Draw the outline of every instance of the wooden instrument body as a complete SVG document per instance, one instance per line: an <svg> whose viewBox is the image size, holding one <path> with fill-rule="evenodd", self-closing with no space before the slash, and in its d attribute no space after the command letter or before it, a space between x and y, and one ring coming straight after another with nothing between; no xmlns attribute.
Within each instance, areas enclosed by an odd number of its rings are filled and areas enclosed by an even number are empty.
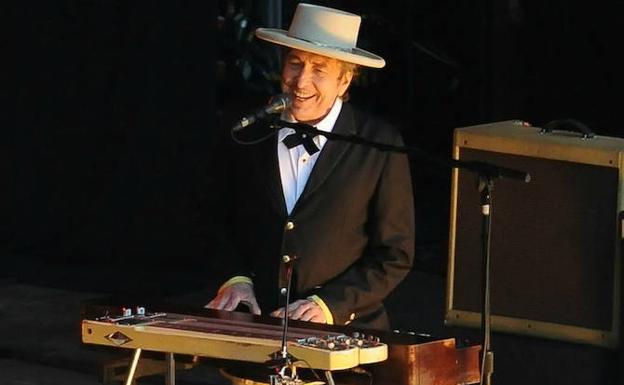
<svg viewBox="0 0 624 385"><path fill-rule="evenodd" d="M375 384L400 385L453 385L478 383L480 379L480 345L472 345L464 347L457 347L454 338L425 340L411 336L388 334L380 337L388 346L388 358L383 362L370 365Z"/></svg>

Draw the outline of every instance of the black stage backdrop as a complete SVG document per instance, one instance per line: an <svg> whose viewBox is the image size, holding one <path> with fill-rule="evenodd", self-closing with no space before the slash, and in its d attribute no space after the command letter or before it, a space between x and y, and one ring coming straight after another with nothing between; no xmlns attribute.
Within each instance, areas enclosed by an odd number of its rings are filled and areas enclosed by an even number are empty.
<svg viewBox="0 0 624 385"><path fill-rule="evenodd" d="M207 172L212 164L211 152L216 123L215 88L216 4L209 1L154 2L150 1L79 1L27 1L13 9L17 38L14 43L16 64L15 125L6 125L9 141L6 151L2 151L6 198L2 204L8 215L1 223L5 252L13 257L17 265L29 260L44 262L45 268L92 267L117 270L118 278L129 277L170 264L197 263L194 259L206 254L205 226L199 218L209 200L210 183ZM42 271L32 272L18 268L21 273L41 275Z"/></svg>

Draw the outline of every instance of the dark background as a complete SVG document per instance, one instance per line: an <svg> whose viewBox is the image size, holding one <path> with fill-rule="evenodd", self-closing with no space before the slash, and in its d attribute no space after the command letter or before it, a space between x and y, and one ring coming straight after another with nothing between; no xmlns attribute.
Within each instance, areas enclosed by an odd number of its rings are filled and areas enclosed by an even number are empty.
<svg viewBox="0 0 624 385"><path fill-rule="evenodd" d="M129 292L162 296L210 286L210 259L219 253L216 244L221 224L213 214L226 198L218 194L224 149L222 141L233 118L264 103L278 88L279 51L251 37L255 26L287 27L297 1L210 1L32 0L11 4L5 12L13 33L5 41L10 55L4 55L16 94L8 96L10 122L4 123L0 152L0 171L2 178L0 237L4 279L47 286L121 294ZM382 70L365 70L352 89L352 104L372 111L400 127L407 143L443 156L450 155L453 128L480 123L518 118L539 125L557 118L577 118L600 135L623 136L619 118L622 86L621 25L624 1L573 1L483 0L460 2L433 0L388 2L345 0L315 2L364 15L358 46L384 56L388 66ZM496 337L508 358L498 372L498 383L526 383L528 377L518 377L518 372L529 373L542 356L562 356L558 363L538 365L553 384L560 371L583 370L583 383L614 381L615 353L595 348L502 335ZM418 223L416 272L444 280L446 269L450 172L412 157ZM411 322L408 313L401 322L443 329L441 319L426 316L422 308ZM409 292L394 298L396 308L409 307Z"/></svg>

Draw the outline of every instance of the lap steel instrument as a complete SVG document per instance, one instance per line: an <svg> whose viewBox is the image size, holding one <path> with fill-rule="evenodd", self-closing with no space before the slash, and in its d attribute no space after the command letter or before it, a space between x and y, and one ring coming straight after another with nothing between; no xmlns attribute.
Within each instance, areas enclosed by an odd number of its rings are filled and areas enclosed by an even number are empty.
<svg viewBox="0 0 624 385"><path fill-rule="evenodd" d="M83 313L82 328L82 343L131 349L135 352L126 383L131 383L142 350L166 353L167 360L173 369L173 355L177 354L266 364L281 348L283 332L281 319L256 316L245 313L208 310L193 312L199 315L176 312L147 310L143 307L117 308L106 306L91 306ZM480 346L456 348L454 339L436 339L426 336L378 331L360 330L348 327L291 321L286 338L287 349L297 366L328 371L343 370L363 366L373 374L375 382L380 384L413 385L439 384L443 385L475 383L479 381L478 355ZM168 383L174 383L174 373L169 373Z"/></svg>

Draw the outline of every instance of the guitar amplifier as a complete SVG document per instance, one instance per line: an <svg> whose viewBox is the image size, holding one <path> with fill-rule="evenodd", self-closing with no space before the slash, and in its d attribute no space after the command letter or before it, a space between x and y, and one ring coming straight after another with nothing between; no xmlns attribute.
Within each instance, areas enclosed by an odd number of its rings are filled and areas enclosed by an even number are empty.
<svg viewBox="0 0 624 385"><path fill-rule="evenodd" d="M624 139L600 136L585 139L578 134L566 131L543 132L520 121L506 121L455 129L453 158L466 161L481 161L530 173L531 183L507 179L495 179L492 196L491 215L491 324L493 330L616 348L620 342L621 264L624 200L622 193L624 185ZM482 271L481 210L478 176L469 171L453 169L452 182L448 273L445 323L452 326L481 327L483 275Z"/></svg>

